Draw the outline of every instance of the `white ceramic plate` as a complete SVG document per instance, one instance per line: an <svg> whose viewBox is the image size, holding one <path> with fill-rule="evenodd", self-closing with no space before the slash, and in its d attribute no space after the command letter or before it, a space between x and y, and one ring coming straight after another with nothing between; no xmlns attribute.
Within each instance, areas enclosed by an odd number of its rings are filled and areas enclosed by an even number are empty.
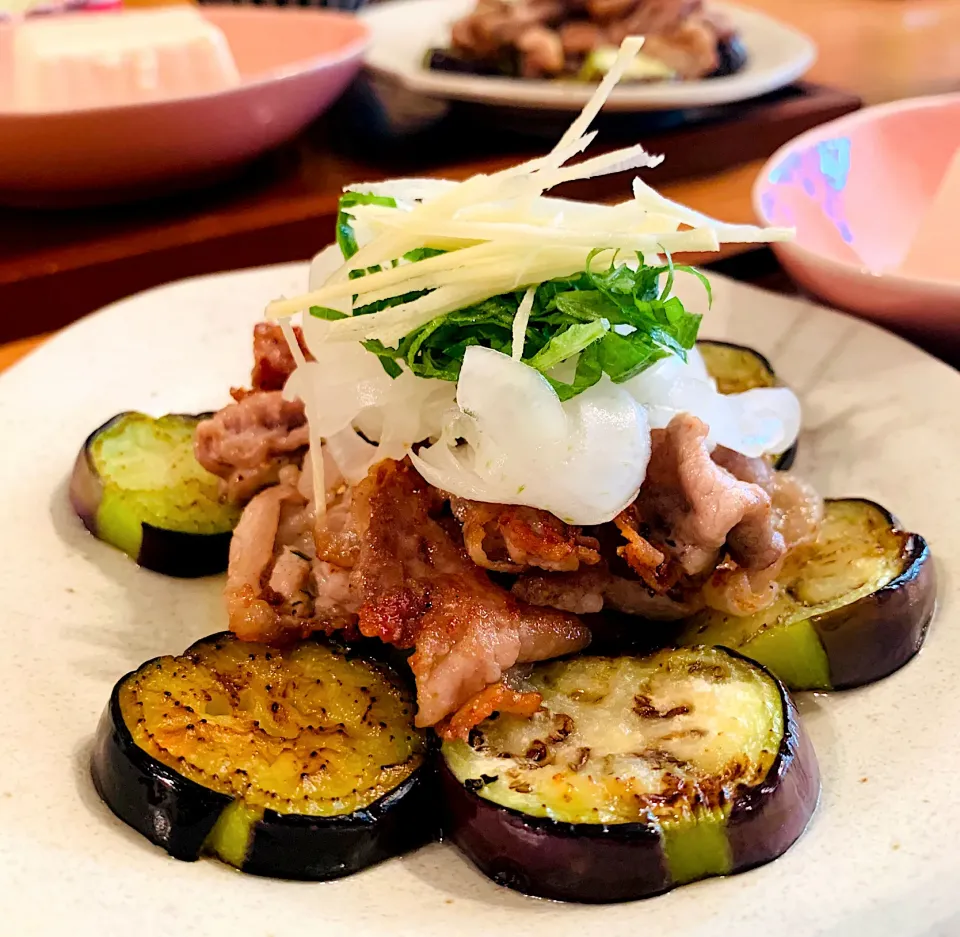
<svg viewBox="0 0 960 937"><path fill-rule="evenodd" d="M476 0L392 0L362 13L372 32L372 42L365 61L369 69L410 91L436 98L465 100L495 105L558 110L580 110L594 91L593 85L571 81L552 81L460 75L426 69L422 64L428 48L448 46L450 24L473 8ZM817 50L812 40L796 30L754 10L716 2L716 7L729 15L739 31L749 56L746 66L736 74L721 78L684 82L659 82L618 86L605 105L605 111L637 111L703 107L748 99L773 91L800 78L813 63Z"/></svg>
<svg viewBox="0 0 960 937"><path fill-rule="evenodd" d="M306 265L288 265L185 281L141 294L76 324L0 378L0 687L0 933L13 937L48 935L239 937L382 937L488 937L492 934L549 934L553 937L784 935L791 937L910 937L960 934L960 817L953 791L960 768L956 690L960 656L957 579L944 568L960 551L957 475L960 375L886 332L847 317L716 278L708 334L753 345L767 354L804 401L806 418L798 466L828 496L861 495L880 501L929 538L941 573L941 606L921 655L889 680L859 691L800 699L823 771L823 799L807 833L781 860L741 876L699 883L645 902L611 906L566 906L524 897L491 884L449 846L436 845L336 883L293 883L245 876L211 859L189 864L171 859L115 819L94 793L87 768L92 734L115 679L154 655L181 651L194 640L224 627L218 580L176 581L143 570L84 531L67 504L65 483L77 449L89 431L118 411L133 407L159 413L218 407L249 374L251 327L268 299L303 288ZM700 304L702 291L691 281L689 298Z"/></svg>

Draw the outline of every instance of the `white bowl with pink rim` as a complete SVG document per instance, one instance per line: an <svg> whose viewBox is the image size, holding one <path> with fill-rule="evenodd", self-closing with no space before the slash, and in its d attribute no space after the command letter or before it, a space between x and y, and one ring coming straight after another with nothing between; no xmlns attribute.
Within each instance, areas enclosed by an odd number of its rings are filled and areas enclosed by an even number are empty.
<svg viewBox="0 0 960 937"><path fill-rule="evenodd" d="M779 149L766 163L753 188L753 206L762 223L796 226L795 241L773 245L779 261L799 284L831 304L873 320L947 356L960 353L960 263L956 248L956 228L960 212L960 93L905 101L868 108L810 130Z"/></svg>

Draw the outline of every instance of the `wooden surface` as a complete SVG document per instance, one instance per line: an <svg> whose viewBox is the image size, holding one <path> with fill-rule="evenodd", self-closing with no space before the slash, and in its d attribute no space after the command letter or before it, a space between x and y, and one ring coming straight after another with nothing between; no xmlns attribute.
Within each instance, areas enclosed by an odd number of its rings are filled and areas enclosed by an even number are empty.
<svg viewBox="0 0 960 937"><path fill-rule="evenodd" d="M44 342L49 336L41 335L0 345L0 372L6 369Z"/></svg>

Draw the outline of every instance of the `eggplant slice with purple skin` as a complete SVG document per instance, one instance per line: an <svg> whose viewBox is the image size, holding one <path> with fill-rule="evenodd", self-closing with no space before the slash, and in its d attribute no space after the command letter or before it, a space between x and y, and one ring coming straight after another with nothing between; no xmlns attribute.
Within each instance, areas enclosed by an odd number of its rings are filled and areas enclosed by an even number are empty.
<svg viewBox="0 0 960 937"><path fill-rule="evenodd" d="M241 506L221 500L218 479L197 462L192 445L197 424L209 414L193 415L176 414L155 418L136 412L124 412L111 419L88 437L77 457L70 483L70 497L74 510L94 536L124 551L143 567L172 576L191 578L221 573L226 569L232 530L239 519Z"/></svg>
<svg viewBox="0 0 960 937"><path fill-rule="evenodd" d="M229 633L200 640L179 657L162 657L148 662L116 683L98 729L92 761L93 780L102 798L119 818L176 858L190 861L209 853L248 873L301 880L326 880L345 876L419 845L435 836L435 799L427 734L413 727L414 697L409 685L391 667L359 650L342 648L315 638L282 650L240 640Z"/></svg>
<svg viewBox="0 0 960 937"><path fill-rule="evenodd" d="M903 666L919 651L936 606L936 576L929 547L921 535L902 531L890 512L871 501L860 499L827 500L824 520L817 541L791 558L778 578L780 595L772 606L751 616L739 617L707 609L687 621L678 642L691 645L710 644L729 647L764 665L794 690L828 690L860 686L885 677Z"/></svg>
<svg viewBox="0 0 960 937"><path fill-rule="evenodd" d="M551 899L596 903L640 899L709 876L737 873L777 858L801 835L815 809L819 793L819 772L814 750L799 721L794 703L781 683L757 664L721 648L666 649L645 657L583 657L539 665L526 677L528 688L542 693L543 707L530 719L504 714L492 717L473 730L468 741L444 742L440 772L444 809L444 831L490 879L523 892Z"/></svg>
<svg viewBox="0 0 960 937"><path fill-rule="evenodd" d="M755 350L741 345L719 341L701 340L696 343L708 372L716 382L718 391L723 394L740 393L756 388L783 386L767 358ZM796 460L798 442L795 443L779 456L770 456L774 468L787 471Z"/></svg>

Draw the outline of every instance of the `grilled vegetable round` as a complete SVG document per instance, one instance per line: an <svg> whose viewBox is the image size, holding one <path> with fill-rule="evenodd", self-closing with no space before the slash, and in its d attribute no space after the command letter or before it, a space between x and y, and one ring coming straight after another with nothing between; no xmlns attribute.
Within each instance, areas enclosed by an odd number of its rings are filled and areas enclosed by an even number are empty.
<svg viewBox="0 0 960 937"><path fill-rule="evenodd" d="M588 657L537 666L529 680L544 698L541 710L529 719L506 714L490 718L472 731L469 742L445 742L440 779L446 796L444 830L483 872L499 883L527 893L560 900L610 902L650 896L698 879L741 871L779 857L802 833L815 807L820 787L816 757L786 691L774 677L740 656L714 647L660 651L647 657Z"/></svg>
<svg viewBox="0 0 960 937"><path fill-rule="evenodd" d="M432 837L426 735L413 727L413 695L395 672L385 665L314 639L282 651L222 634L199 641L179 657L160 657L118 681L98 730L91 771L99 793L116 815L176 858L191 861L208 852L247 872L296 879L324 880L344 876L412 848Z"/></svg>
<svg viewBox="0 0 960 937"><path fill-rule="evenodd" d="M757 351L744 346L724 342L703 340L697 342L697 347L703 357L708 373L716 381L719 392L724 394L739 393L756 388L780 386L782 382L778 379L767 359ZM774 467L783 470L789 469L794 463L797 452L797 442L779 456L771 457Z"/></svg>
<svg viewBox="0 0 960 937"><path fill-rule="evenodd" d="M205 415L168 415L156 419L140 413L126 412L115 417L89 435L77 458L70 483L71 503L86 527L98 538L124 551L141 566L176 577L198 577L222 572L226 569L231 533L240 516L240 506L220 500L218 479L204 469L194 457L193 440L196 426Z"/></svg>
<svg viewBox="0 0 960 937"><path fill-rule="evenodd" d="M718 41L717 49L719 58L719 65L710 77L723 77L737 73L747 64L748 54L745 46L738 35L730 38Z"/></svg>
<svg viewBox="0 0 960 937"><path fill-rule="evenodd" d="M793 556L779 578L780 596L772 606L752 616L738 617L707 609L692 618L681 634L680 644L714 644L732 648L766 666L792 689L834 689L864 685L896 671L919 651L935 607L936 587L934 567L928 546L921 536L900 530L894 518L882 507L864 499L828 500L824 521L817 542Z"/></svg>

